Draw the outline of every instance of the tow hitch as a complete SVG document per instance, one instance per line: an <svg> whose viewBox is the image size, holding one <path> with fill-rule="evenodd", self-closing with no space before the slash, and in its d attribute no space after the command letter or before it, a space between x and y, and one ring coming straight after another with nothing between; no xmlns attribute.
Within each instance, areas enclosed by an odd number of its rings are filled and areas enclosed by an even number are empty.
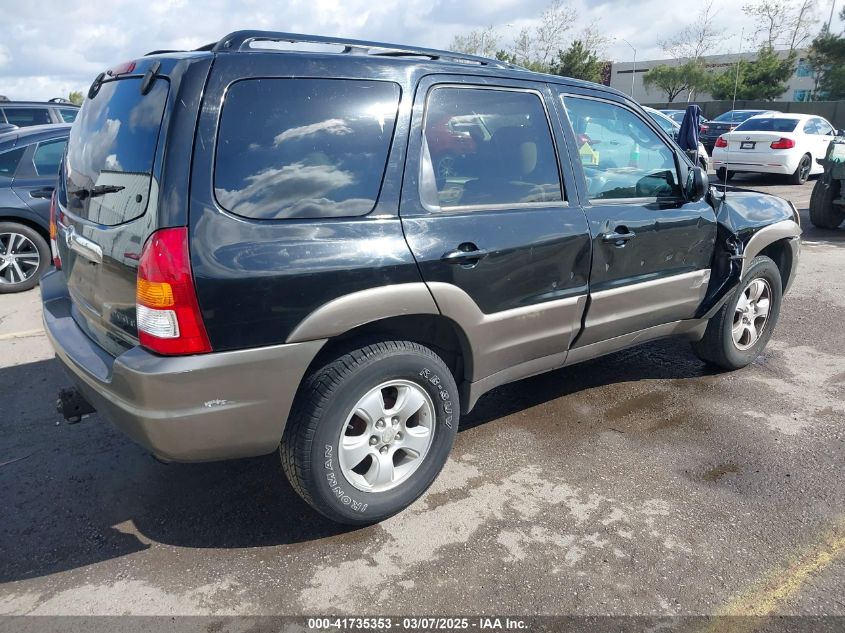
<svg viewBox="0 0 845 633"><path fill-rule="evenodd" d="M56 402L56 409L71 425L79 422L88 415L95 412L94 408L82 395L78 390L71 388L66 388L59 391L58 398Z"/></svg>

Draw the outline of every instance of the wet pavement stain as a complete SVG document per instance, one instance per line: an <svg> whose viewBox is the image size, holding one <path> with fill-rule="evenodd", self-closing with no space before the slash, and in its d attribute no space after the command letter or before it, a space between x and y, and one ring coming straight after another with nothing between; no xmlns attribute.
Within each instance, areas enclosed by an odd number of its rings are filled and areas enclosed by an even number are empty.
<svg viewBox="0 0 845 633"><path fill-rule="evenodd" d="M702 480L708 482L716 482L718 481L727 475L732 474L736 474L740 472L739 466L733 463L725 463L714 467L706 471L701 477Z"/></svg>

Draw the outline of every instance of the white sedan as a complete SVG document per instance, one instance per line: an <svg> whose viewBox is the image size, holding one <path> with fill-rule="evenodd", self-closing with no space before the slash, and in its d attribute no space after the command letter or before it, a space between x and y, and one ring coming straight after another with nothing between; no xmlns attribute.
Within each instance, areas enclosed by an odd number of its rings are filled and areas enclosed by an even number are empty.
<svg viewBox="0 0 845 633"><path fill-rule="evenodd" d="M734 131L723 134L717 139L712 155L712 164L721 180L730 179L736 172L770 173L788 175L791 184L803 184L810 175L823 173L823 166L818 162L825 157L828 145L837 132L827 120L817 116L802 114L771 113L751 117L738 126Z"/></svg>

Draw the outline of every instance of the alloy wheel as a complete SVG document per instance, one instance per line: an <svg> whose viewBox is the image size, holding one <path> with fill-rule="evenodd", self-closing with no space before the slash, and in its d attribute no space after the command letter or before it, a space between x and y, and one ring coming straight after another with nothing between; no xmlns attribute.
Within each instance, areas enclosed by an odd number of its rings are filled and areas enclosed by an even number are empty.
<svg viewBox="0 0 845 633"><path fill-rule="evenodd" d="M19 233L9 232L0 234L0 284L19 284L29 279L37 272L40 262L40 257L36 245L27 237Z"/></svg>
<svg viewBox="0 0 845 633"><path fill-rule="evenodd" d="M740 297L735 310L732 329L732 337L735 347L741 351L749 350L760 338L768 321L769 312L771 304L772 292L768 281L762 278L755 278L746 286Z"/></svg>
<svg viewBox="0 0 845 633"><path fill-rule="evenodd" d="M352 409L345 423L339 439L338 461L342 472L349 483L358 489L367 492L383 492L394 488L409 478L422 464L431 447L435 429L435 409L431 399L424 389L412 382L403 380L392 380L383 383L367 392Z"/></svg>

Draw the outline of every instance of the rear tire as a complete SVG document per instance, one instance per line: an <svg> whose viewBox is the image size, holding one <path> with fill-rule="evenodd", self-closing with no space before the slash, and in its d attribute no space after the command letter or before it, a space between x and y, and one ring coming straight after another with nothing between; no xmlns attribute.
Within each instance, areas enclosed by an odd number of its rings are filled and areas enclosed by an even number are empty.
<svg viewBox="0 0 845 633"><path fill-rule="evenodd" d="M717 177L723 182L727 182L733 178L736 172L729 171L725 168L717 168L716 173Z"/></svg>
<svg viewBox="0 0 845 633"><path fill-rule="evenodd" d="M822 177L815 182L811 197L809 211L810 220L813 225L822 229L837 229L845 219L845 206L834 205L837 186L842 187L838 180L835 184L826 182L826 178Z"/></svg>
<svg viewBox="0 0 845 633"><path fill-rule="evenodd" d="M812 158L809 154L805 154L801 159L794 173L789 178L789 184L797 185L801 185L805 183L809 177L812 166Z"/></svg>
<svg viewBox="0 0 845 633"><path fill-rule="evenodd" d="M460 411L457 388L449 367L431 350L414 342L389 340L366 345L337 357L314 370L303 382L279 448L284 470L294 489L313 508L333 521L353 525L367 525L383 520L403 510L425 492L443 468L456 436Z"/></svg>
<svg viewBox="0 0 845 633"><path fill-rule="evenodd" d="M35 287L52 262L49 245L42 235L29 226L13 222L0 222L0 294L12 293L25 291Z"/></svg>
<svg viewBox="0 0 845 633"><path fill-rule="evenodd" d="M735 370L750 364L762 351L768 342L777 323L782 300L782 282L780 272L774 261L765 256L757 256L752 262L742 281L732 296L708 323L704 337L692 345L695 352L703 360L724 369ZM763 301L767 302L765 308L765 318L761 317ZM756 289L762 289L759 295L754 297Z"/></svg>

